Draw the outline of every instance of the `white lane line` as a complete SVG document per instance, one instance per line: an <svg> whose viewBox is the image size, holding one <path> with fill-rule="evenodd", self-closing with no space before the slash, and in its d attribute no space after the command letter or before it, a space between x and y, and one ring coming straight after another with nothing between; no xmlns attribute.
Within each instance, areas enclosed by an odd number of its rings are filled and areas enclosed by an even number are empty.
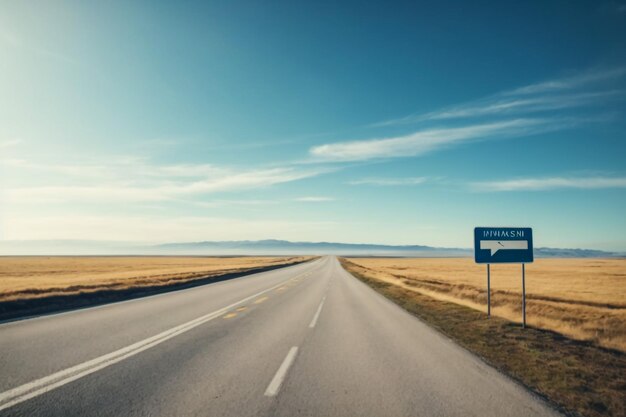
<svg viewBox="0 0 626 417"><path fill-rule="evenodd" d="M309 326L309 328L314 328L316 324L322 310L326 297L327 296L324 296Z"/></svg>
<svg viewBox="0 0 626 417"><path fill-rule="evenodd" d="M75 380L126 359L207 322L219 317L234 307L253 299L284 285L284 281L276 285L213 312L177 326L163 332L110 353L57 372L48 376L30 382L4 392L0 393L0 411L69 383Z"/></svg>
<svg viewBox="0 0 626 417"><path fill-rule="evenodd" d="M283 382L290 367L295 359L298 350L298 346L293 346L289 351L287 355L282 363L279 368L274 377L268 386L265 392L265 396L275 396L278 392Z"/></svg>

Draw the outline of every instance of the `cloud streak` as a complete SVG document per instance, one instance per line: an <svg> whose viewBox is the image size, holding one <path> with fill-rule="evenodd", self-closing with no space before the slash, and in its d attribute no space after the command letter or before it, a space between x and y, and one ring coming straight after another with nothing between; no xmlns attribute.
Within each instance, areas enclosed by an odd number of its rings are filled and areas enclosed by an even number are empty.
<svg viewBox="0 0 626 417"><path fill-rule="evenodd" d="M617 68L588 71L571 76L539 83L533 84L512 90L504 94L507 95L518 95L544 93L548 92L568 90L585 87L598 83L604 82L621 78L626 75L626 67L619 67Z"/></svg>
<svg viewBox="0 0 626 417"><path fill-rule="evenodd" d="M197 196L262 188L317 176L329 171L319 167L306 169L290 167L278 167L243 170L228 169L206 164L193 164L154 166L145 162L135 163L133 158L127 158L108 166L104 164L82 165L42 165L22 160L4 160L2 165L38 172L48 172L61 175L61 180L56 180L57 184L51 184L35 186L10 186L3 191L6 201L15 203L54 202L107 202L111 203L130 202L154 202L187 199Z"/></svg>
<svg viewBox="0 0 626 417"><path fill-rule="evenodd" d="M557 127L552 120L548 128L548 120L538 119L515 119L489 123L477 124L459 127L441 128L422 130L408 135L395 137L334 143L317 146L310 149L310 154L319 161L331 161L335 162L352 161L360 161L381 158L416 156L425 154L447 146L458 144L472 140L480 140L496 137L511 137L519 135L535 133Z"/></svg>
<svg viewBox="0 0 626 417"><path fill-rule="evenodd" d="M610 90L606 91L552 96L525 98L490 99L482 103L471 104L452 108L424 115L421 120L437 120L461 118L468 118L492 115L507 115L519 113L532 113L588 106L606 101L610 99L623 99L626 94L625 90Z"/></svg>
<svg viewBox="0 0 626 417"><path fill-rule="evenodd" d="M304 197L300 197L295 199L295 201L302 202L325 202L334 201L335 199L331 197L321 196L308 196Z"/></svg>
<svg viewBox="0 0 626 417"><path fill-rule="evenodd" d="M427 181L427 177L410 177L408 178L369 178L351 181L347 184L354 185L362 185L385 186L406 186L423 184Z"/></svg>
<svg viewBox="0 0 626 417"><path fill-rule="evenodd" d="M322 240L324 236L337 228L337 223L323 220L294 221L263 218L254 218L244 219L229 217L150 215L89 215L74 212L66 215L54 215L44 214L36 216L23 215L19 213L10 213L11 222L7 223L3 238L7 240L30 240L65 239L119 241L135 241L161 243L180 241L221 240L267 239L269 236L283 239L298 240L305 236L311 239Z"/></svg>
<svg viewBox="0 0 626 417"><path fill-rule="evenodd" d="M626 188L626 177L545 177L543 178L525 178L500 181L475 182L470 184L470 188L475 191L490 192L532 191L545 191L559 189L596 189L619 188Z"/></svg>
<svg viewBox="0 0 626 417"><path fill-rule="evenodd" d="M529 85L497 94L478 100L430 112L378 123L370 127L386 127L420 123L426 127L408 135L331 143L312 147L309 152L314 161L342 162L401 157L418 156L443 148L458 145L464 142L493 139L497 137L508 138L565 129L594 121L607 120L607 114L589 113L592 106L602 107L618 100L626 100L626 89L616 88L616 82L622 82L626 76L626 66L612 69L589 71L572 76ZM433 122L446 123L442 126L432 128ZM538 116L542 113L549 112L548 116ZM570 110L583 109L575 113Z"/></svg>
<svg viewBox="0 0 626 417"><path fill-rule="evenodd" d="M158 165L150 164L147 158L128 156L109 156L106 161L92 161L76 163L72 162L56 163L42 163L16 158L0 160L0 165L16 169L22 169L40 173L55 174L76 177L106 180L118 178L125 179L130 177L143 179L166 178L189 178L203 176L213 176L226 173L224 169L210 164L188 164Z"/></svg>
<svg viewBox="0 0 626 417"><path fill-rule="evenodd" d="M372 127L396 126L438 120L472 118L492 116L508 116L579 108L603 105L611 101L626 99L626 91L615 88L610 83L626 78L626 67L613 68L615 69L591 71L569 77L538 83L507 91L477 100L431 112L406 116L373 124Z"/></svg>

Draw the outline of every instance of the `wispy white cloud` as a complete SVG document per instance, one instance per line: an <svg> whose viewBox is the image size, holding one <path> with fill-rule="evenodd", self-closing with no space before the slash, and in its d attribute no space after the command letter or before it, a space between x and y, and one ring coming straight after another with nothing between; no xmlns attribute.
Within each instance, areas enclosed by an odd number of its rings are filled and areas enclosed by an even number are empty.
<svg viewBox="0 0 626 417"><path fill-rule="evenodd" d="M508 95L513 95L532 94L568 90L584 87L597 83L620 78L626 76L626 67L620 67L608 69L599 69L587 71L570 76L538 83L518 88L505 93Z"/></svg>
<svg viewBox="0 0 626 417"><path fill-rule="evenodd" d="M612 82L626 77L626 66L607 70L589 71L572 76L538 83L503 92L480 99L430 112L410 115L373 124L372 127L380 127L411 124L435 120L470 118L492 116L508 116L595 106L607 103L611 101L626 99L626 92L621 89L615 89Z"/></svg>
<svg viewBox="0 0 626 417"><path fill-rule="evenodd" d="M472 140L479 140L496 137L510 137L518 135L535 133L549 129L557 129L557 122L552 120L536 119L514 119L490 123L476 124L459 127L441 128L422 130L405 136L334 143L317 146L310 149L310 154L319 161L359 161L380 158L401 157L421 155L448 146Z"/></svg>
<svg viewBox="0 0 626 417"><path fill-rule="evenodd" d="M605 91L542 97L506 98L492 99L481 102L459 106L440 111L427 114L421 117L424 120L440 120L445 119L477 117L491 115L506 115L518 113L531 113L587 106L592 104L606 101L607 99L614 98L622 99L626 98L626 92L623 90L611 90Z"/></svg>
<svg viewBox="0 0 626 417"><path fill-rule="evenodd" d="M126 181L130 178L137 180L148 180L160 178L172 178L170 179L216 176L228 174L229 170L210 164L174 164L164 165L152 164L147 158L131 156L117 156L113 155L107 157L106 161L96 160L67 161L62 163L41 162L17 158L10 158L0 159L0 165L10 168L27 170L33 172L55 174L84 179L105 180L116 179Z"/></svg>
<svg viewBox="0 0 626 417"><path fill-rule="evenodd" d="M275 140L262 141L258 140L247 142L240 143L226 142L218 142L211 145L203 145L203 149L228 150L242 150L265 149L273 147L280 147L288 145L293 145L299 141L296 139L279 139Z"/></svg>
<svg viewBox="0 0 626 417"><path fill-rule="evenodd" d="M498 181L475 182L470 184L470 188L475 191L494 192L519 191L541 191L559 189L593 189L616 188L626 188L626 177L546 177L544 178L524 178Z"/></svg>
<svg viewBox="0 0 626 417"><path fill-rule="evenodd" d="M317 169L300 170L293 168L272 168L270 169L260 169L244 172L237 172L217 178L213 178L201 181L197 181L189 184L183 188L185 192L202 193L206 193L222 191L228 191L261 187L295 181L319 175L324 171Z"/></svg>
<svg viewBox="0 0 626 417"><path fill-rule="evenodd" d="M320 196L306 196L304 197L300 197L295 199L295 201L302 202L326 202L333 201L336 199L332 197Z"/></svg>
<svg viewBox="0 0 626 417"><path fill-rule="evenodd" d="M386 186L402 186L417 185L425 183L428 179L425 177L409 177L407 178L367 178L353 181L349 181L348 184L353 185L363 185Z"/></svg>
<svg viewBox="0 0 626 417"><path fill-rule="evenodd" d="M41 186L9 188L5 190L4 195L8 203L58 203L81 202L98 202L115 203L122 202L126 203L131 202L162 201L173 199L175 195L172 188L158 187L150 187L152 188L108 185L94 185L86 186L69 185L65 186Z"/></svg>
<svg viewBox="0 0 626 417"><path fill-rule="evenodd" d="M229 206L252 207L262 207L270 205L275 205L279 203L279 200L271 200L249 199L241 199L237 200L229 199L216 199L209 201L197 201L191 200L187 203L202 207L211 208Z"/></svg>
<svg viewBox="0 0 626 417"><path fill-rule="evenodd" d="M332 201L336 200L332 197L314 196L310 196L306 197L299 197L295 199L295 201L299 201L305 203L320 203L328 201Z"/></svg>
<svg viewBox="0 0 626 417"><path fill-rule="evenodd" d="M526 135L570 128L576 125L609 120L606 112L601 114L590 112L591 106L608 104L618 100L626 100L626 90L615 87L616 81L626 79L626 66L604 70L594 70L559 79L534 84L497 94L478 100L434 111L381 122L371 126L385 127L419 123L426 127L407 135L332 143L316 146L309 150L314 161L331 161L335 162L362 161L371 159L422 155L435 150L464 142ZM566 109L585 108L584 112L570 113ZM549 116L539 117L534 113L549 112ZM446 126L430 127L435 121Z"/></svg>
<svg viewBox="0 0 626 417"><path fill-rule="evenodd" d="M38 240L61 239L120 241L164 242L183 241L264 239L271 237L294 240L306 238L320 240L327 234L336 229L337 223L330 221L293 221L262 218L256 219L246 219L230 217L156 215L96 215L73 212L64 215L43 213L38 215L25 214L18 212L12 212L7 215L12 220L6 224L2 239L10 240Z"/></svg>
<svg viewBox="0 0 626 417"><path fill-rule="evenodd" d="M301 180L323 174L329 170L318 167L313 167L306 169L299 167L276 167L249 169L245 170L220 167L208 164L154 165L143 159L127 158L113 158L110 164L98 163L77 165L71 164L43 164L17 159L7 159L0 162L5 166L35 172L47 172L57 174L57 179L47 179L43 177L38 181L43 184L23 186L16 185L8 186L4 191L4 196L8 202L68 202L68 201L117 203L122 202L143 202L187 199L191 197L224 192L232 192L267 187L279 184Z"/></svg>

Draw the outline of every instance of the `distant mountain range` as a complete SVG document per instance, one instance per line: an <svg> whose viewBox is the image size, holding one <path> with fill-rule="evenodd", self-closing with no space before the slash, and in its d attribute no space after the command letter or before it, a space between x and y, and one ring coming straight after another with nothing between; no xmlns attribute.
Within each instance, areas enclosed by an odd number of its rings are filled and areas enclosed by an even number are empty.
<svg viewBox="0 0 626 417"><path fill-rule="evenodd" d="M261 254L315 254L322 255L333 254L337 255L380 256L465 256L469 253L466 249L454 248L438 248L420 245L406 245L400 246L369 244L359 244L324 242L295 242L269 239L256 241L212 241L162 244L157 247L168 252L183 253L224 253Z"/></svg>
<svg viewBox="0 0 626 417"><path fill-rule="evenodd" d="M62 240L34 241L0 241L0 255L197 255L298 255L302 254L356 256L438 257L466 257L473 256L473 249L465 248L444 248L419 245L389 245L322 242L294 242L283 240L268 239L264 240L183 242L154 245L144 245L122 242ZM535 248L535 257L554 257L577 258L602 257L622 257L626 254L599 250L583 249Z"/></svg>

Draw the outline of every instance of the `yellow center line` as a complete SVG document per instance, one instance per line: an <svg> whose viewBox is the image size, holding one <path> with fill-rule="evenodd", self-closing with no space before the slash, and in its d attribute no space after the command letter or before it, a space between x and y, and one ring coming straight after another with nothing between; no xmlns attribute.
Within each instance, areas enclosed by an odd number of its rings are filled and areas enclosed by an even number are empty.
<svg viewBox="0 0 626 417"><path fill-rule="evenodd" d="M237 313L229 313L222 317L225 319L229 319L234 317L237 316Z"/></svg>
<svg viewBox="0 0 626 417"><path fill-rule="evenodd" d="M236 311L240 312L243 311L244 311L248 308L246 307L240 307L236 309Z"/></svg>
<svg viewBox="0 0 626 417"><path fill-rule="evenodd" d="M268 299L270 297L262 297L258 299L254 302L254 304L258 304L262 303Z"/></svg>

